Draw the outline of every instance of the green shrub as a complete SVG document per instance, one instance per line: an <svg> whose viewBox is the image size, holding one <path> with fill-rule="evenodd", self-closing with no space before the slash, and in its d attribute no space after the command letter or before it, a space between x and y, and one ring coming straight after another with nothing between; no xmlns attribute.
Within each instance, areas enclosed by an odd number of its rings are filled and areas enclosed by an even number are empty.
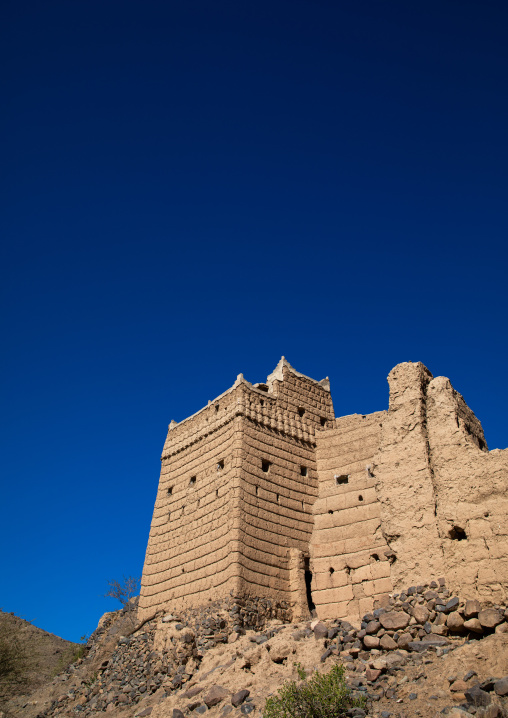
<svg viewBox="0 0 508 718"><path fill-rule="evenodd" d="M354 707L365 708L365 697L354 698L351 689L347 686L344 676L345 671L343 666L336 665L326 674L315 673L311 678L300 683L290 682L283 685L276 696L267 699L263 713L263 718L341 718L346 715L347 710ZM297 665L297 669L300 676L302 675L301 667Z"/></svg>

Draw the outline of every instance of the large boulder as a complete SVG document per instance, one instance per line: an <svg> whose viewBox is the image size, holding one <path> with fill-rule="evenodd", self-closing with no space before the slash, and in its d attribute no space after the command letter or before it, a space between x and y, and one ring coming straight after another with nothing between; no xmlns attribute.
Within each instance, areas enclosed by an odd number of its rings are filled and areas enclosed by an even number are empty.
<svg viewBox="0 0 508 718"><path fill-rule="evenodd" d="M401 611L390 611L382 614L379 618L381 624L385 630L393 630L395 631L406 628L409 624L410 620L410 616L406 613Z"/></svg>

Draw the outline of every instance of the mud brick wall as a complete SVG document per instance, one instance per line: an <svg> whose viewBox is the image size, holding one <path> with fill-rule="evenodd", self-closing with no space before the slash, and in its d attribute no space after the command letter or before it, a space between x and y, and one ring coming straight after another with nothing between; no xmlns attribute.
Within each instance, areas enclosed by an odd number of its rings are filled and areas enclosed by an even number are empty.
<svg viewBox="0 0 508 718"><path fill-rule="evenodd" d="M140 619L166 606L172 605L181 609L208 601L238 589L239 546L237 529L239 512L240 418L236 413L242 387L238 386L180 425L170 426L161 461L161 473L145 561L138 614Z"/></svg>
<svg viewBox="0 0 508 718"><path fill-rule="evenodd" d="M388 548L381 531L381 508L376 497L374 477L372 471L372 459L378 448L382 422L387 412L378 412L370 415L351 415L336 420L335 426L320 433L317 439L317 466L319 481L319 497L314 505L314 530L311 543L312 595L319 618L340 617L355 619L372 609L374 602L392 589L389 560L385 552Z"/></svg>
<svg viewBox="0 0 508 718"><path fill-rule="evenodd" d="M437 377L430 382L427 391L427 426L436 497L438 531L442 544L445 575L450 586L457 590L459 586L467 586L470 595L496 603L507 602L508 591L508 449L488 451L480 423L459 394L445 377Z"/></svg>
<svg viewBox="0 0 508 718"><path fill-rule="evenodd" d="M382 531L397 557L391 568L394 585L398 590L411 577L412 582L444 576L453 590L464 589L470 595L496 603L506 600L508 583L508 449L488 451L481 424L459 394L445 377L434 378L428 369L421 364L408 362L395 367L389 374L390 394L389 411L383 424L379 451L373 459L377 493L381 504Z"/></svg>

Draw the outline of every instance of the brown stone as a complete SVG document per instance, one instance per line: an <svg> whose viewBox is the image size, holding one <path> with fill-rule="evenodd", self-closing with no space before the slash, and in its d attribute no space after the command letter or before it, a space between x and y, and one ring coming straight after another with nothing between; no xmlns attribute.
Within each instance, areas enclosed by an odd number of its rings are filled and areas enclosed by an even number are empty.
<svg viewBox="0 0 508 718"><path fill-rule="evenodd" d="M467 600L465 604L464 611L464 618L467 619L477 616L481 609L480 602L476 600Z"/></svg>
<svg viewBox="0 0 508 718"><path fill-rule="evenodd" d="M209 709L219 703L230 694L224 687L217 685L213 685L210 689L207 694L204 698L204 702Z"/></svg>
<svg viewBox="0 0 508 718"><path fill-rule="evenodd" d="M448 633L448 629L446 625L433 625L431 629L432 634L434 634L440 636L446 636Z"/></svg>
<svg viewBox="0 0 508 718"><path fill-rule="evenodd" d="M503 621L503 614L499 610L495 609L485 609L480 611L478 615L478 619L483 628L494 628Z"/></svg>
<svg viewBox="0 0 508 718"><path fill-rule="evenodd" d="M380 647L384 649L385 650L394 650L398 647L396 642L389 635L385 634L380 640Z"/></svg>
<svg viewBox="0 0 508 718"><path fill-rule="evenodd" d="M394 631L406 628L409 624L410 618L408 614L402 611L393 611L382 614L379 619L382 626L387 630L394 630Z"/></svg>
<svg viewBox="0 0 508 718"><path fill-rule="evenodd" d="M476 712L476 718L502 718L502 713L500 708L498 705L491 703L489 706L478 708Z"/></svg>
<svg viewBox="0 0 508 718"><path fill-rule="evenodd" d="M381 675L382 671L378 669L368 668L365 673L367 681L374 682Z"/></svg>
<svg viewBox="0 0 508 718"><path fill-rule="evenodd" d="M458 692L463 693L467 690L468 686L466 682L462 680L455 680L450 686L450 691L453 692Z"/></svg>
<svg viewBox="0 0 508 718"><path fill-rule="evenodd" d="M381 625L379 621L373 620L369 622L368 623L365 629L366 633L371 635L374 634L380 629Z"/></svg>
<svg viewBox="0 0 508 718"><path fill-rule="evenodd" d="M327 637L328 633L328 627L324 624L322 622L318 622L314 627L313 632L314 630L314 635L316 639L322 639Z"/></svg>
<svg viewBox="0 0 508 718"><path fill-rule="evenodd" d="M416 605L412 610L412 614L417 622L419 624L423 624L429 620L430 613L427 607L419 605Z"/></svg>
<svg viewBox="0 0 508 718"><path fill-rule="evenodd" d="M460 614L456 611L453 611L447 616L446 625L451 631L459 631L463 629L464 624L464 620Z"/></svg>
<svg viewBox="0 0 508 718"><path fill-rule="evenodd" d="M404 633L399 636L397 643L398 647L404 650L407 650L408 648L409 643L413 640L413 638L410 633Z"/></svg>
<svg viewBox="0 0 508 718"><path fill-rule="evenodd" d="M508 696L508 676L504 676L506 677L499 679L494 685L494 690L497 695L504 696Z"/></svg>
<svg viewBox="0 0 508 718"><path fill-rule="evenodd" d="M231 698L231 702L234 707L237 707L242 704L245 700L250 694L250 691L246 689L243 689L234 694Z"/></svg>
<svg viewBox="0 0 508 718"><path fill-rule="evenodd" d="M366 635L363 639L363 643L365 647L369 649L378 648L380 643L380 639L374 636L368 635Z"/></svg>
<svg viewBox="0 0 508 718"><path fill-rule="evenodd" d="M195 687L190 688L183 693L181 694L181 698L184 699L192 698L202 692L203 688L204 687L197 686L193 686Z"/></svg>
<svg viewBox="0 0 508 718"><path fill-rule="evenodd" d="M482 634L483 632L483 628L478 618L472 618L465 621L464 624L464 628L475 633Z"/></svg>

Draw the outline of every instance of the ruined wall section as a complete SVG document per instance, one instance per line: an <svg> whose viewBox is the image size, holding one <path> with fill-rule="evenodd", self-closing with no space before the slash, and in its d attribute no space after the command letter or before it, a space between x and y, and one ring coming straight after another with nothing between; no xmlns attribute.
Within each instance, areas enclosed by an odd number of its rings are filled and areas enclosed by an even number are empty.
<svg viewBox="0 0 508 718"><path fill-rule="evenodd" d="M426 398L427 388L433 376L423 364L407 362L397 365L390 373L388 379L390 387L389 409L382 426L379 452L374 458L373 466L376 482L376 492L381 505L382 531L387 543L396 555L391 574L395 589L411 583L423 583L431 578L444 576L443 552L436 519L437 506L427 429Z"/></svg>
<svg viewBox="0 0 508 718"><path fill-rule="evenodd" d="M447 584L454 589L467 586L468 594L493 603L506 602L508 594L508 449L488 451L481 425L460 394L456 392L446 377L437 377L430 382L427 391L427 424L437 501L437 514L438 530L442 543Z"/></svg>
<svg viewBox="0 0 508 718"><path fill-rule="evenodd" d="M139 607L140 619L172 604L180 609L201 604L238 590L239 580L239 478L241 449L239 403L245 388L240 382L199 413L179 424L172 421L164 447L159 485L150 532L143 574Z"/></svg>
<svg viewBox="0 0 508 718"><path fill-rule="evenodd" d="M294 616L308 615L304 575L304 563L308 550L312 527L312 505L317 495L317 477L315 455L315 433L322 428L322 422L333 421L333 408L329 391L319 383L298 374L284 364L278 379L272 378L267 385L268 392L252 389L243 414L242 428L241 513L240 533L241 549L240 555L242 588L248 595L271 596L290 604Z"/></svg>
<svg viewBox="0 0 508 718"><path fill-rule="evenodd" d="M392 590L389 559L385 552L388 548L381 531L380 507L375 493L375 479L372 472L372 458L378 449L382 422L387 412L378 412L368 415L351 415L336 420L335 426L319 433L317 439L317 466L319 481L319 497L314 504L314 529L311 542L312 594L319 618L340 617L355 620L374 607L374 602Z"/></svg>
<svg viewBox="0 0 508 718"><path fill-rule="evenodd" d="M422 364L403 363L390 371L390 407L382 428L380 450L373 460L377 494L381 504L382 530L397 558L391 567L394 588L400 588L408 582L416 583L443 576L452 590L466 589L469 595L497 603L507 600L508 578L508 450L489 452L480 423L462 397L443 376L434 378Z"/></svg>

